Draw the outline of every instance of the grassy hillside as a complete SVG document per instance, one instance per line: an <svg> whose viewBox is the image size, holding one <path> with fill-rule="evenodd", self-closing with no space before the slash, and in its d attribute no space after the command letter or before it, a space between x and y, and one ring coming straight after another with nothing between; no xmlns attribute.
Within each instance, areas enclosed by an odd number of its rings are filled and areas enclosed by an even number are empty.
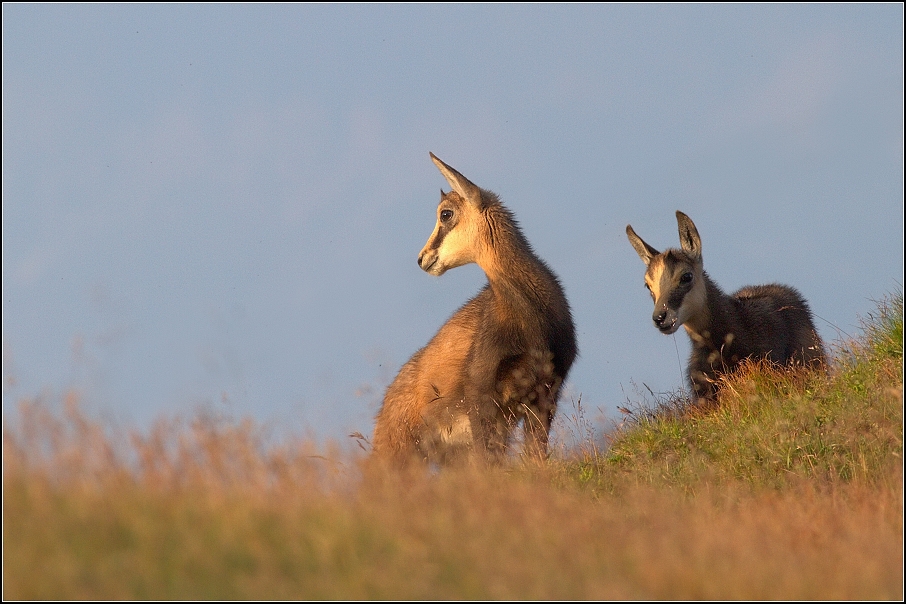
<svg viewBox="0 0 906 604"><path fill-rule="evenodd" d="M838 343L829 373L780 372L756 363L728 381L718 409L691 412L678 397L639 401L605 444L590 438L574 450L558 453L544 465L520 464L489 470L455 470L432 475L380 472L347 450L316 448L306 441L274 441L252 422L202 416L186 421L162 421L148 433L119 433L85 417L72 396L54 413L38 402L24 402L17 416L3 419L3 599L475 599L903 599L903 509L902 294L881 302L855 342Z"/></svg>
<svg viewBox="0 0 906 604"><path fill-rule="evenodd" d="M693 490L703 480L712 485L740 483L756 488L780 489L807 481L817 484L872 483L889 479L902 465L902 296L880 302L877 312L866 319L863 336L858 341L838 343L828 375L802 370L777 369L763 363L751 363L724 380L720 406L706 411L691 410L680 396L667 396L632 409L605 455L585 455L578 470L583 479L611 492L626 480Z"/></svg>

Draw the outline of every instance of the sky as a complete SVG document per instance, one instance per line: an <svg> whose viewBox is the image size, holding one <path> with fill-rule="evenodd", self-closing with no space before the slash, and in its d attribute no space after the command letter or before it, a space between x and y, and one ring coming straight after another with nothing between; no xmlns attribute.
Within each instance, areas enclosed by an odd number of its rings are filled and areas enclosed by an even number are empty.
<svg viewBox="0 0 906 604"><path fill-rule="evenodd" d="M415 259L434 227L440 191L449 187L428 157L431 151L479 186L496 192L516 217L535 251L558 274L572 308L580 351L562 397L559 429L579 415L603 425L619 416L616 406L682 387L690 343L683 330L666 337L654 329L642 263L625 236L627 224L655 248L679 247L675 210L689 214L701 234L705 270L728 293L749 284L778 282L796 286L810 303L820 335L829 343L858 334L860 322L885 295L902 290L904 265L903 4L378 4L2 4L2 279L3 415L9 418L22 400L56 401L75 391L86 409L120 425L143 427L162 417L189 417L202 410L253 418L274 429L339 441L355 430L369 436L385 390L401 367L486 280L474 263L435 277L420 270Z"/></svg>

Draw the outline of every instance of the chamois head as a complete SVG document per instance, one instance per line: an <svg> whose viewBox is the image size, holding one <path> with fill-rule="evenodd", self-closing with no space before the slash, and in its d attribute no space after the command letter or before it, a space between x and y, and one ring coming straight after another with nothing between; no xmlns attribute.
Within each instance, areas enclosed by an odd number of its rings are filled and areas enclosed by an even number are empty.
<svg viewBox="0 0 906 604"><path fill-rule="evenodd" d="M418 257L418 265L428 273L438 276L450 269L472 262L477 262L482 251L484 229L482 223L481 212L485 205L480 188L431 153L430 156L452 189L448 194L441 191L441 198L437 210L437 220L435 228Z"/></svg>
<svg viewBox="0 0 906 604"><path fill-rule="evenodd" d="M701 250L701 241L695 225L690 218L681 212L676 211L681 249L670 248L661 253L641 239L628 224L626 230L630 242L647 267L645 283L654 301L653 323L664 334L674 334L680 326L701 316L706 310L706 291Z"/></svg>

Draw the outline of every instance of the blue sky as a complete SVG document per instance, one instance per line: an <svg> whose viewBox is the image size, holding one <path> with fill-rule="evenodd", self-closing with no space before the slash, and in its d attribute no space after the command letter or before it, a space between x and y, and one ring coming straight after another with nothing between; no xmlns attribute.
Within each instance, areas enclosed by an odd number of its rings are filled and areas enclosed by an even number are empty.
<svg viewBox="0 0 906 604"><path fill-rule="evenodd" d="M685 211L699 227L706 270L728 293L746 284L781 282L796 286L811 303L821 335L829 342L858 331L859 319L903 282L903 6L899 4L579 5L3 4L2 267L3 412L8 415L21 398L56 400L68 389L77 390L88 408L118 423L143 426L161 415L190 415L204 406L320 438L342 438L354 429L369 435L384 389L400 367L485 280L474 264L432 278L415 261L433 228L440 188L448 187L428 156L430 150L480 186L496 191L517 217L534 249L560 277L574 312L580 349L563 402L564 418L578 397L591 417L603 422L640 387L662 392L680 387L689 348L684 332L665 337L653 329L641 262L625 237L627 223L656 248L678 245L674 211Z"/></svg>

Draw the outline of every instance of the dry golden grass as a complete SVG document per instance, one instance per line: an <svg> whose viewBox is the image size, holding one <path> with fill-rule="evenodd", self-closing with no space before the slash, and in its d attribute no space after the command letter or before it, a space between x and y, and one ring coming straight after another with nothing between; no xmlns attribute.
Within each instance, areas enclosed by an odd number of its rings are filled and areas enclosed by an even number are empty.
<svg viewBox="0 0 906 604"><path fill-rule="evenodd" d="M4 599L613 599L898 599L902 594L902 473L895 468L882 484L842 482L819 485L808 480L781 490L701 483L693 491L646 486L627 479L614 495L557 481L558 466L455 470L437 475L369 470L351 452L320 455L302 442L267 445L252 422L231 422L202 417L187 424L161 422L149 436L117 439L83 417L72 398L59 418L40 405L25 405L20 412L21 426L4 434Z"/></svg>

